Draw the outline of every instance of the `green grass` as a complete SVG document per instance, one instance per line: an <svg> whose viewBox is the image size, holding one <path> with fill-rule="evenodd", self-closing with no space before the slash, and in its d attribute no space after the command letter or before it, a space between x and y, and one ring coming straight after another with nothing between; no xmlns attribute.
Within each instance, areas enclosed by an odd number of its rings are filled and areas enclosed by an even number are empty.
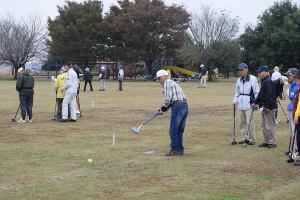
<svg viewBox="0 0 300 200"><path fill-rule="evenodd" d="M259 148L255 146L245 148L230 145L232 129L232 99L234 88L234 79L225 81L221 80L216 83L208 83L208 89L196 89L196 83L181 83L183 89L188 97L190 111L185 134L186 156L169 158L163 155L168 151L169 141L168 130L170 113L160 116L144 128L139 135L135 135L130 132L130 128L139 124L156 112L162 102L162 88L155 82L124 82L124 92L117 92L117 82L108 82L107 91L103 92L98 91L81 93L80 98L83 117L78 119L77 123L61 124L52 120L55 101L55 97L51 95L51 83L44 81L37 81L35 90L34 103L34 123L21 125L11 122L18 105L18 95L15 89L15 81L0 81L1 94L0 99L0 199L115 199L141 200L148 199L159 200L170 199L175 200L268 199L296 199L300 195L299 186L299 168L285 162L284 152L288 145L288 126L284 122L284 116L280 113L281 122L277 130L278 148L272 150ZM260 117L258 111L255 116L257 143L262 142L262 134L260 128ZM116 148L112 146L112 134L116 133ZM148 151L155 151L151 156L143 153ZM92 164L86 163L89 158L94 159ZM92 109L91 101L95 101L95 108ZM94 82L95 90L99 84Z"/></svg>

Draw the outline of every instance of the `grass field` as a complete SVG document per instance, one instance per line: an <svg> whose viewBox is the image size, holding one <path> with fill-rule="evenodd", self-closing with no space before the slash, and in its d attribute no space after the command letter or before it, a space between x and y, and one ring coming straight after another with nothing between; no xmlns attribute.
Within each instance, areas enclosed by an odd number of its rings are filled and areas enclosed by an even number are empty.
<svg viewBox="0 0 300 200"><path fill-rule="evenodd" d="M41 81L36 82L34 101L34 123L21 125L11 122L18 105L18 99L14 81L0 81L1 94L0 99L0 131L0 199L90 199L117 200L121 199L140 200L152 199L157 200L197 200L288 199L298 199L300 194L300 169L285 162L284 152L287 148L288 142L288 127L281 112L281 122L277 128L278 149L264 149L254 146L243 148L239 145L231 146L232 120L232 99L234 87L234 79L225 81L221 80L216 83L210 83L207 89L196 89L196 83L181 83L182 87L188 97L190 111L185 134L186 155L182 157L164 157L169 148L169 138L168 134L169 118L169 113L159 117L153 121L142 130L140 135L135 135L130 132L130 128L141 123L158 109L162 101L162 93L161 86L154 82L124 82L124 92L117 92L117 82L108 82L106 92L81 92L80 98L83 117L78 119L77 123L61 124L52 120L55 101L49 82ZM262 134L260 128L260 115L256 111L256 132L258 144L262 142ZM116 147L112 146L112 134L116 133ZM95 160L91 165L86 162L88 158ZM148 151L154 151L154 154L144 154ZM91 101L96 102L93 110ZM99 83L93 83L96 90Z"/></svg>

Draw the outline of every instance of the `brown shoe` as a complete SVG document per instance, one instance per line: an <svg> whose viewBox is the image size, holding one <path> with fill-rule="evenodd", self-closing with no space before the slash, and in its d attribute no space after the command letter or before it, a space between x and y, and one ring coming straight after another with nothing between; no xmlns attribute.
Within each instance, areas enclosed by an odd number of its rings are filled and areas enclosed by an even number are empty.
<svg viewBox="0 0 300 200"><path fill-rule="evenodd" d="M181 156L184 154L182 152L178 152L174 150L170 150L168 154L167 152L166 156L170 157L168 156Z"/></svg>

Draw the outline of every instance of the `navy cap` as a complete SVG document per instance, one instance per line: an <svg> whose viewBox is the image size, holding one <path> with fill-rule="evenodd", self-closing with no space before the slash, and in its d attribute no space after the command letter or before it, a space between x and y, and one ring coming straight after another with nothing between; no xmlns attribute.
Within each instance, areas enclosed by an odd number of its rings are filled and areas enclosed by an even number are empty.
<svg viewBox="0 0 300 200"><path fill-rule="evenodd" d="M283 74L286 76L292 75L293 74L294 75L299 71L295 68L289 68L287 72Z"/></svg>
<svg viewBox="0 0 300 200"><path fill-rule="evenodd" d="M242 70L249 67L248 66L246 63L240 63L238 67L239 70Z"/></svg>
<svg viewBox="0 0 300 200"><path fill-rule="evenodd" d="M257 73L264 72L269 72L268 66L264 65L260 66L259 67L256 71Z"/></svg>

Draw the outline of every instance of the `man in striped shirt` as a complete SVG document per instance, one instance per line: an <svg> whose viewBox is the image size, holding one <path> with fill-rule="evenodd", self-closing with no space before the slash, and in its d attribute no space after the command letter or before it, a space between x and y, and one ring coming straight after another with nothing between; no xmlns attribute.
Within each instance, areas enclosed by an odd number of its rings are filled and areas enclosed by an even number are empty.
<svg viewBox="0 0 300 200"><path fill-rule="evenodd" d="M171 148L169 152L166 156L180 156L184 154L183 137L187 115L188 115L188 111L187 98L178 84L172 80L168 78L168 72L164 70L159 70L156 75L158 83L159 81L163 87L164 99L164 103L160 110L161 114L166 111L170 108L172 109L169 134L171 142L170 147Z"/></svg>

